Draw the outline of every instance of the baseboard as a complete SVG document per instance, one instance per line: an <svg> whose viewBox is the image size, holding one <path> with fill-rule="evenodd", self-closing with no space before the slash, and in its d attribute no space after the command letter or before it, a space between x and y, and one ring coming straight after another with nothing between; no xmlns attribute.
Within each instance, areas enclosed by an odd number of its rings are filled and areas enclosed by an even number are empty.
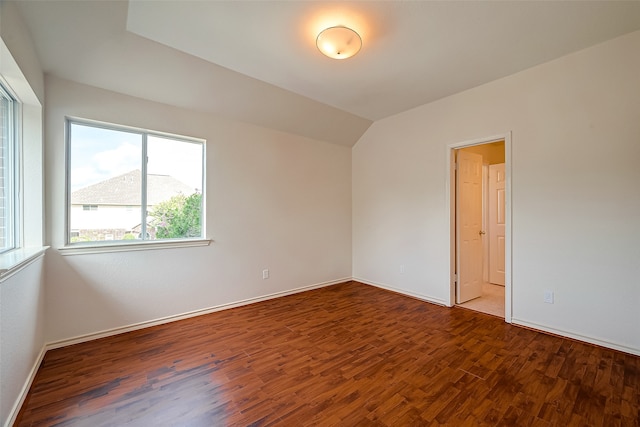
<svg viewBox="0 0 640 427"><path fill-rule="evenodd" d="M9 427L14 424L21 408L27 396L36 374L42 362L47 351L58 348L106 337L150 327L233 308L307 291L346 282L351 281L351 277L350 277L319 283L289 290L270 294L226 304L211 307L134 324L79 336L71 338L48 343L43 346L35 362L15 403L10 412L4 427Z"/></svg>
<svg viewBox="0 0 640 427"><path fill-rule="evenodd" d="M603 340L580 334L559 329L544 325L515 318L512 318L512 324L536 330L543 332L584 342L634 355L640 356L640 349L626 346L618 343Z"/></svg>
<svg viewBox="0 0 640 427"><path fill-rule="evenodd" d="M180 314L165 317L101 331L97 332L78 336L67 339L56 341L46 344L46 350L54 349L111 336L172 322L220 311L255 303L294 294L346 282L352 280L351 277L325 282L319 283L289 290L270 294L248 299L192 311Z"/></svg>
<svg viewBox="0 0 640 427"><path fill-rule="evenodd" d="M613 342L599 339L555 328L549 326L523 320L512 317L512 324L536 330L544 333L548 333L562 337L573 339L584 342L634 355L640 356L640 349L627 346ZM438 305L447 306L447 303L443 300L422 295L409 292L384 284L379 283L356 277L353 277L352 280L411 297Z"/></svg>
<svg viewBox="0 0 640 427"><path fill-rule="evenodd" d="M21 408L27 396L31 386L34 380L41 363L47 350L46 344L45 346L44 344L40 351L19 394L14 404L9 413L9 416L6 421L5 427L9 427L14 424Z"/></svg>
<svg viewBox="0 0 640 427"><path fill-rule="evenodd" d="M446 301L438 298L435 298L415 293L393 287L388 285L375 282L360 278L354 277L353 276L352 280L369 285L383 289L400 294L421 300L427 302L443 306L447 306Z"/></svg>
<svg viewBox="0 0 640 427"><path fill-rule="evenodd" d="M320 283L248 299L189 312L102 331L53 342L44 345L34 363L27 379L5 423L5 427L11 427L15 421L22 406L45 354L48 350L93 340L163 324L255 303L346 282L353 280L368 285L376 287L431 303L443 306L447 305L444 300L410 292L387 285L356 277L349 277ZM635 355L640 356L640 349L594 338L515 318L512 319L513 324L581 341Z"/></svg>

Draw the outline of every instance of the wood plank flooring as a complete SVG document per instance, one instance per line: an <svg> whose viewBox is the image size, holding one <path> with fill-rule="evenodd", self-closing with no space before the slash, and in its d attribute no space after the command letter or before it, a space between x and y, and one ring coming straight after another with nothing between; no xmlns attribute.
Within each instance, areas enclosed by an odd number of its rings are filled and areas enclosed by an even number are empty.
<svg viewBox="0 0 640 427"><path fill-rule="evenodd" d="M436 425L467 426L638 426L640 422L640 358L618 352L509 325L495 317L458 308L441 307L354 282L329 287L63 348L47 352L17 421L17 426L421 426Z"/></svg>

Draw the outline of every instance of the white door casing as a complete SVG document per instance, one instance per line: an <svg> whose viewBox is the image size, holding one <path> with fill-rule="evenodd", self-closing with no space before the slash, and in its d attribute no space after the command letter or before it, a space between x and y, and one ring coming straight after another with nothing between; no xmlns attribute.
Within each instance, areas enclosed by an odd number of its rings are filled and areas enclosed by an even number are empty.
<svg viewBox="0 0 640 427"><path fill-rule="evenodd" d="M445 304L450 307L456 304L457 292L456 276L458 259L457 254L456 187L456 169L455 164L456 154L462 148L502 141L504 141L505 177L505 322L512 323L513 312L512 301L513 286L512 279L512 237L511 214L512 210L511 195L511 172L512 135L510 131L505 133L447 144L445 159L447 165L445 183L449 230L448 248L450 272L448 284L449 293Z"/></svg>
<svg viewBox="0 0 640 427"><path fill-rule="evenodd" d="M462 303L481 296L483 280L483 256L482 239L484 232L482 228L482 156L478 154L470 153L463 151L457 151L457 171L456 211L457 267L457 278L456 303Z"/></svg>
<svg viewBox="0 0 640 427"><path fill-rule="evenodd" d="M504 286L505 284L505 172L505 163L489 165L489 272L489 282Z"/></svg>

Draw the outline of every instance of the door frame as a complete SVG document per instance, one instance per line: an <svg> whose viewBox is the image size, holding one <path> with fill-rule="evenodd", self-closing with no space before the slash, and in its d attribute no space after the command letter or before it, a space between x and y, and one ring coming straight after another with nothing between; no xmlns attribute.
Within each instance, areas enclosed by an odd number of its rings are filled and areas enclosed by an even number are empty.
<svg viewBox="0 0 640 427"><path fill-rule="evenodd" d="M456 263L456 223L455 219L456 209L456 202L455 191L456 191L455 151L462 148L496 142L504 140L505 146L505 269L505 322L512 323L512 238L511 173L511 130L505 134L448 144L446 152L446 168L447 172L446 183L446 193L450 235L449 242L449 262L450 266L449 285L449 291L447 306L452 307L455 303L456 285L455 281Z"/></svg>

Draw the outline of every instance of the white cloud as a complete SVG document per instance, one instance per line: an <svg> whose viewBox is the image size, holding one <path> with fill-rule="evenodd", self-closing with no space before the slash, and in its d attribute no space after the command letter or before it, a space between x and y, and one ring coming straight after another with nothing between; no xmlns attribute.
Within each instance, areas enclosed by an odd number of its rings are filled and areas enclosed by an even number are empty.
<svg viewBox="0 0 640 427"><path fill-rule="evenodd" d="M76 136L72 152L72 191L92 185L105 180L137 169L142 170L141 140L131 139L129 134L118 132L117 136L121 138L114 149L113 131L87 128L82 130L94 132L83 138ZM196 189L202 190L202 171L198 166L202 164L202 145L194 144L150 135L148 139L148 174L169 175Z"/></svg>
<svg viewBox="0 0 640 427"><path fill-rule="evenodd" d="M114 149L98 152L92 157L92 161L99 171L106 171L112 176L117 176L117 175L141 168L141 151L139 146L125 142Z"/></svg>
<svg viewBox="0 0 640 427"><path fill-rule="evenodd" d="M90 166L81 166L81 167L72 168L71 175L73 178L72 191L81 188L85 187L89 185L103 180L105 177L104 173L100 173L94 168Z"/></svg>

